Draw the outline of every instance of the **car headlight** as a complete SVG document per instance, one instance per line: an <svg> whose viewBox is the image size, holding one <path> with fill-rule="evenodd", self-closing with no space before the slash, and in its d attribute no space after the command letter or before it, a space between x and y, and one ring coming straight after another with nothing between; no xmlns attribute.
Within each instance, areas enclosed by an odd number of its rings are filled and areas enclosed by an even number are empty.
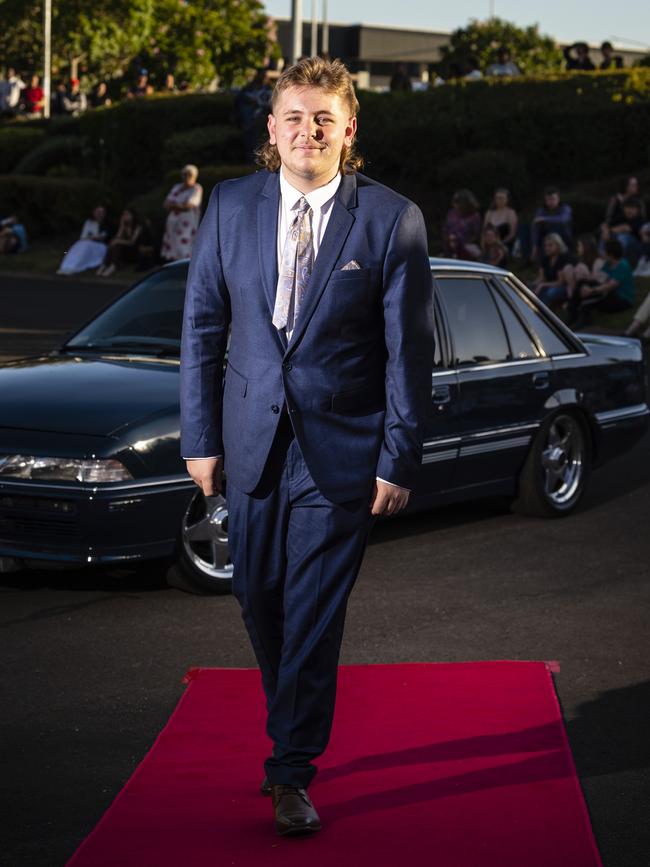
<svg viewBox="0 0 650 867"><path fill-rule="evenodd" d="M27 455L0 455L0 478L15 478L36 480L73 481L88 483L105 483L133 479L132 473L119 461L114 459L81 459L33 456Z"/></svg>

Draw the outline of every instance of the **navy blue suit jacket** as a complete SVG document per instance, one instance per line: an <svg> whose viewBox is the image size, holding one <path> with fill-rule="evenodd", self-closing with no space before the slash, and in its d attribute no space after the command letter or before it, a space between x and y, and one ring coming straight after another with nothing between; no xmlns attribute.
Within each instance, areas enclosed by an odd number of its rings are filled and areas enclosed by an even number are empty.
<svg viewBox="0 0 650 867"><path fill-rule="evenodd" d="M422 426L430 401L433 336L432 289L425 228L420 209L406 198L360 174L343 175L290 342L271 324L277 284L277 228L280 191L278 174L263 171L215 186L195 240L187 282L181 353L181 454L190 458L224 454L226 479L248 494L258 485L276 432L282 406L286 403L297 439L310 472L322 494L336 503L370 495L375 476L412 489L421 463ZM221 376L230 328L231 332L225 377ZM340 270L353 259L360 269Z"/></svg>

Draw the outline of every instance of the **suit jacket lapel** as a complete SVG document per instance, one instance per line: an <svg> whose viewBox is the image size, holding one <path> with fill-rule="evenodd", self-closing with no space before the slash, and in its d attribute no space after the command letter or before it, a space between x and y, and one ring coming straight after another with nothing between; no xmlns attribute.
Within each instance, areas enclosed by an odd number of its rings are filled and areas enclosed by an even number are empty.
<svg viewBox="0 0 650 867"><path fill-rule="evenodd" d="M257 233L259 270L269 309L269 322L272 321L278 280L277 239L280 194L279 173L270 173L262 190L257 207ZM276 334L282 353L286 350L287 343L285 334L271 325L272 329Z"/></svg>
<svg viewBox="0 0 650 867"><path fill-rule="evenodd" d="M335 198L325 233L322 240L299 314L286 354L290 354L299 341L327 285L327 282L355 219L351 211L357 205L356 192L356 176L352 174L343 177Z"/></svg>

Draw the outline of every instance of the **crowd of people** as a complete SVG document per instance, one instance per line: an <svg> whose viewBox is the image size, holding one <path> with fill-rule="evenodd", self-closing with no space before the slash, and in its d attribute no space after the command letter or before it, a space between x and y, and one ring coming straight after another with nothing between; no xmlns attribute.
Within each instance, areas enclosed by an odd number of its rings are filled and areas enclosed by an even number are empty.
<svg viewBox="0 0 650 867"><path fill-rule="evenodd" d="M44 92L39 75L33 74L23 79L14 68L8 66L4 77L0 81L0 118L12 118L17 116L38 117L43 115L45 100ZM83 89L80 79L76 77L61 78L53 82L50 102L51 116L64 115L77 116L90 109L112 105L107 81L100 81L87 92ZM126 94L126 99L135 99L149 96L156 92L168 94L189 91L189 84L184 80L177 85L173 72L167 72L157 89L151 82L147 68L140 68Z"/></svg>
<svg viewBox="0 0 650 867"><path fill-rule="evenodd" d="M165 198L162 206L167 214L161 245L157 245L150 219L140 217L132 206L122 209L116 229L112 230L106 206L98 203L83 224L79 239L73 243L64 256L57 271L62 276L94 269L98 276L109 277L126 264L131 264L138 270L146 270L159 263L179 260L190 256L199 224L203 194L202 186L198 182L198 167L188 164L181 169L181 181L173 186Z"/></svg>
<svg viewBox="0 0 650 867"><path fill-rule="evenodd" d="M444 76L436 73L431 76L430 86L437 87L446 83L461 80L473 81L489 77L515 77L522 74L522 70L512 55L510 48L504 45L497 49L491 62L482 69L478 58L471 55L463 62L454 61L450 63ZM597 65L591 58L590 49L586 42L581 41L568 46L563 49L566 71L580 70L588 71L620 69L624 67L623 57L614 53L612 42L606 41L600 45L601 60ZM408 72L407 64L399 64L391 78L389 86L391 91L412 90L415 86Z"/></svg>
<svg viewBox="0 0 650 867"><path fill-rule="evenodd" d="M638 178L628 176L606 204L602 224L592 233L576 236L571 205L562 201L560 191L555 185L544 189L543 199L530 222L523 221L513 205L509 191L504 188L497 189L485 214L481 215L477 199L470 190L460 189L454 193L443 227L443 256L481 262L504 267L513 256L535 266L538 274L530 287L547 305L563 313L572 327L582 327L589 323L592 311L616 312L632 308L635 298L634 276L650 276L650 228ZM644 335L650 324L650 301ZM633 328L637 331L642 327L636 323ZM638 321L646 322L643 313Z"/></svg>

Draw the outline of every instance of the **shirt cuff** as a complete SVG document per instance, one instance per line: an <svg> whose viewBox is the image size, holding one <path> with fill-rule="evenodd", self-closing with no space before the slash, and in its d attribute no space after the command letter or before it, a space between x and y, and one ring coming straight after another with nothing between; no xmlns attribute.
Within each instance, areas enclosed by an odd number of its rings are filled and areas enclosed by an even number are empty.
<svg viewBox="0 0 650 867"><path fill-rule="evenodd" d="M381 481L392 486L401 488L401 489L406 491L411 492L411 489L405 488L394 483L388 481L377 476L375 480Z"/></svg>
<svg viewBox="0 0 650 867"><path fill-rule="evenodd" d="M222 455L216 455L216 456L194 457L186 457L182 456L182 459L188 461L193 460L212 459L217 458L221 458L224 456Z"/></svg>

